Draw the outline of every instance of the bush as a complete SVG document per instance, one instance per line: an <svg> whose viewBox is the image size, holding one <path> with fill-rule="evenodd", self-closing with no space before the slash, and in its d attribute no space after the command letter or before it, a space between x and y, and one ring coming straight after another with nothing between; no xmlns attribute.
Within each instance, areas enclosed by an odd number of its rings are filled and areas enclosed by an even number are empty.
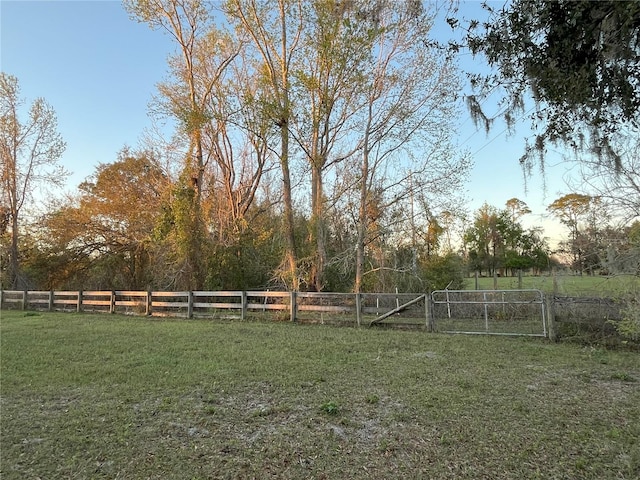
<svg viewBox="0 0 640 480"><path fill-rule="evenodd" d="M422 280L429 290L439 290L447 288L453 290L459 290L464 289L464 261L458 254L450 253L443 256L432 256L427 259L422 266Z"/></svg>
<svg viewBox="0 0 640 480"><path fill-rule="evenodd" d="M633 297L621 311L622 319L614 322L612 322L620 335L626 339L635 342L640 341L640 295Z"/></svg>

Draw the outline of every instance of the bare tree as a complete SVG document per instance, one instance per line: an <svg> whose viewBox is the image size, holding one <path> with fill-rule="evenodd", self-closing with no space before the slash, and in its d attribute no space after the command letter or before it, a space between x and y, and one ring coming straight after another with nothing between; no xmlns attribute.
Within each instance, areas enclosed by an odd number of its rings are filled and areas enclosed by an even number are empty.
<svg viewBox="0 0 640 480"><path fill-rule="evenodd" d="M32 194L38 184L60 185L67 174L58 162L67 146L57 131L57 120L55 112L42 98L38 98L31 104L27 120L23 122L19 119L20 110L25 101L20 98L18 78L4 73L0 73L0 152L1 156L0 173L2 201L0 205L2 222L0 233L5 235L7 228L10 232L9 261L6 282L11 288L22 288L26 286L26 279L22 276L20 266L19 239L22 215L25 205L33 199Z"/></svg>
<svg viewBox="0 0 640 480"><path fill-rule="evenodd" d="M593 269L595 253L595 247L598 243L598 232L605 227L608 222L608 216L602 206L601 198L573 192L559 197L547 207L548 211L558 218L561 222L570 229L570 238L565 244L568 251L572 254L573 268L582 275L585 268L592 274Z"/></svg>
<svg viewBox="0 0 640 480"><path fill-rule="evenodd" d="M197 76L195 61L195 52L199 38L206 33L210 20L209 12L205 3L198 0L125 0L124 5L134 19L147 23L152 29L162 29L172 36L179 48L180 54L170 60L170 64L174 77L179 84L165 85L161 84L159 88L162 95L166 98L169 111L174 115L190 138L190 151L195 157L195 163L188 165L199 201L204 169L202 138L202 127L206 120L205 104L216 80L216 77L204 78Z"/></svg>
<svg viewBox="0 0 640 480"><path fill-rule="evenodd" d="M133 17L148 24L151 28L164 30L173 38L178 46L179 53L169 59L171 79L158 85L161 98L157 102L161 110L177 119L182 130L189 139L189 149L182 172L182 181L193 193L191 204L191 219L185 225L190 234L178 236L189 243L183 250L186 254L184 269L188 271L187 278L192 287L198 288L202 286L205 274L202 265L205 231L204 213L202 207L205 172L211 156L221 160L221 147L218 135L220 122L215 122L218 103L216 95L222 78L230 64L238 54L238 45L213 25L209 3L198 0L127 0L124 5ZM207 131L209 144L205 145Z"/></svg>
<svg viewBox="0 0 640 480"><path fill-rule="evenodd" d="M298 259L294 226L294 213L292 192L290 143L291 99L292 62L298 51L302 28L304 24L302 0L278 0L277 3L266 0L230 0L225 7L229 18L251 41L256 53L256 71L263 83L266 96L262 101L261 109L278 130L280 137L279 160L282 176L282 186L284 209L284 233L286 240L286 251L283 269L286 273L283 278L290 288L298 291L300 282L297 263Z"/></svg>
<svg viewBox="0 0 640 480"><path fill-rule="evenodd" d="M204 150L210 154L205 185L208 205L218 233L218 240L224 242L232 239L243 231L247 225L246 215L256 199L263 174L274 168L274 156L269 147L273 140L274 134L271 121L262 108L261 101L265 96L264 87L254 73L243 42L228 35L217 35L217 47L213 45L202 52L201 64L204 76L218 71L215 51L225 45L233 46L237 54L216 83L208 103L209 117L203 131Z"/></svg>
<svg viewBox="0 0 640 480"><path fill-rule="evenodd" d="M609 211L622 226L640 218L640 133L639 129L630 128L622 134L611 137L610 141L619 154L619 162L615 165L596 154L590 155L585 154L580 156L577 164L579 172L575 179L570 181L569 185L572 190L599 198L608 204Z"/></svg>
<svg viewBox="0 0 640 480"><path fill-rule="evenodd" d="M308 3L305 27L301 47L303 54L297 57L295 72L295 101L293 107L292 129L295 139L303 153L310 172L311 212L309 239L315 248L308 280L311 289L319 291L324 288L327 259L327 209L334 203L334 199L328 198L325 189L325 174L354 153L354 145L349 143L348 138L355 125L355 115L361 106L362 96L364 65L369 64L374 43L374 37L370 35L368 23L358 18L358 10L355 5L339 4L331 0L319 0Z"/></svg>
<svg viewBox="0 0 640 480"><path fill-rule="evenodd" d="M364 273L365 247L369 241L370 207L374 198L378 209L385 212L411 198L414 192L451 192L455 190L469 165L468 159L458 156L450 144L451 120L455 108L453 92L459 88L456 68L448 59L429 47L428 35L435 13L423 9L422 4L410 1L399 3L379 1L371 5L364 18L376 33L371 65L363 76L367 81L361 116L359 143L360 152L359 199L357 230L355 291L360 292ZM396 208L396 215L387 218L387 222L396 223L406 220L406 214L412 208Z"/></svg>

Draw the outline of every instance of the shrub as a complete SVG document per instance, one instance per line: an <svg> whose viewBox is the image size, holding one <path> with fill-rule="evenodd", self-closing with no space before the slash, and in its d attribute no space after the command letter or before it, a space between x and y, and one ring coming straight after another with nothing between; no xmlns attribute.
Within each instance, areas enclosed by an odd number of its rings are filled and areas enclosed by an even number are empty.
<svg viewBox="0 0 640 480"><path fill-rule="evenodd" d="M622 316L621 320L613 322L614 325L619 334L626 339L635 342L640 341L640 296L636 294L621 311Z"/></svg>

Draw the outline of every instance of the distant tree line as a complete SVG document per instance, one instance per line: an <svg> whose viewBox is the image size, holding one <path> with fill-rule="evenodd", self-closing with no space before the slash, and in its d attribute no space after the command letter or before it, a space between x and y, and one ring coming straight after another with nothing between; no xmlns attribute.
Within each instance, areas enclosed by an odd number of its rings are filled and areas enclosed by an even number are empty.
<svg viewBox="0 0 640 480"><path fill-rule="evenodd" d="M506 202L506 208L501 209L485 204L474 215L472 225L466 228L463 235L463 256L469 271L475 271L482 275L499 276L515 275L519 272L538 274L556 269L565 269L574 274L583 275L640 274L640 221L620 226L609 213L606 202L600 197L572 193L561 196L548 206L548 211L557 218L568 230L568 235L552 249L540 228L524 229L520 218L531 212L526 204L517 198L513 198Z"/></svg>

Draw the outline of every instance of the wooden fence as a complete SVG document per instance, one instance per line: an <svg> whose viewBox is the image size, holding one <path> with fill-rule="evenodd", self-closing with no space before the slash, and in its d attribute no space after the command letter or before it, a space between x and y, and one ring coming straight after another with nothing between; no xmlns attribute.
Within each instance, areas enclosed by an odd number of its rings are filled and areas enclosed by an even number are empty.
<svg viewBox="0 0 640 480"><path fill-rule="evenodd" d="M237 318L244 320L248 314L269 313L281 320L295 321L304 317L321 322L330 318L353 323L360 325L364 317L371 319L386 315L395 310L413 323L431 327L428 314L429 302L423 301L421 306L414 306L416 297L425 294L383 294L323 293L276 291L183 291L175 292L153 291L33 291L0 290L0 308L30 310L117 313L156 316L171 316L189 318Z"/></svg>
<svg viewBox="0 0 640 480"><path fill-rule="evenodd" d="M350 293L267 291L181 291L175 292L153 291L32 291L0 290L0 308L19 310L115 313L138 315L192 318L224 318L245 320L249 315L257 319L288 321L305 321L352 325L408 325L421 327L431 331L446 331L457 329L459 333L465 332L473 315L452 312L454 303L420 293ZM529 302L534 310L544 308L541 315L546 316L546 327L528 332L554 339L575 337L582 331L594 332L600 337L615 335L612 322L620 318L621 303L601 300L597 306L590 300L541 295L540 300ZM494 302L484 301L478 306L483 308L483 326L477 333L493 333L503 328L507 329L505 334L518 335L527 324L517 319L515 315L505 315L505 305L514 303L518 309L523 307L516 302L499 301L500 310L492 315L491 332L487 332L487 309L495 307ZM450 320L452 316L463 318L460 322ZM446 292L450 300L451 291Z"/></svg>

